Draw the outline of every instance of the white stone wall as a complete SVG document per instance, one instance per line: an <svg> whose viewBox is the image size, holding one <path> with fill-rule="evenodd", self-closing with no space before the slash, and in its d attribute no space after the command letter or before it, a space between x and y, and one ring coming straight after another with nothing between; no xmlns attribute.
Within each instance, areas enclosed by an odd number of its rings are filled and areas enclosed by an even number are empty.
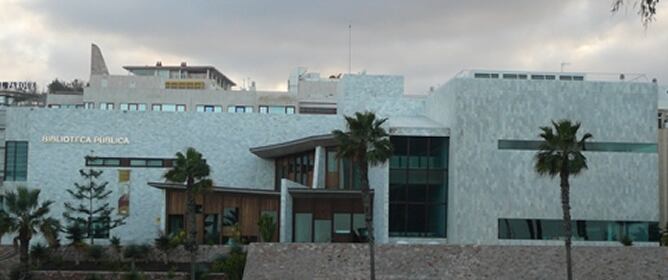
<svg viewBox="0 0 668 280"><path fill-rule="evenodd" d="M427 110L435 121L451 123L448 222L448 242L455 244L497 244L498 218L561 219L559 180L537 176L533 169L535 151L498 150L498 139L538 140L539 127L550 125L550 120L566 118L583 122L581 131L594 134L594 141L656 143L657 132L656 123L657 93L655 84L609 82L513 81L504 80L454 79L432 96ZM579 176L571 179L571 202L573 219L598 220L658 221L658 187L657 154L587 152L589 169ZM437 109L447 100L454 111L446 114Z"/></svg>
<svg viewBox="0 0 668 280"><path fill-rule="evenodd" d="M129 112L92 110L60 110L17 108L7 108L7 140L20 140L29 141L28 181L19 184L42 189L42 198L56 201L51 214L60 219L63 209L63 202L71 198L65 191L80 179L77 169L84 168L84 157L94 151L94 155L105 157L140 157L173 158L175 153L191 146L202 152L211 168L211 177L217 186L269 189L274 189L274 161L259 158L250 152L248 148L288 141L308 136L324 134L342 128L342 120L337 116L212 113ZM150 181L163 181L162 175L167 170L152 168L131 168L131 187L130 216L125 227L112 231L112 235L119 235L125 242L140 242L152 240L157 234L160 224L164 222L164 195L162 191L146 185ZM45 135L124 136L129 138L130 145L56 144L43 144L40 138ZM103 179L110 182L109 187L114 192L109 201L115 206L119 196L117 168L99 168L104 170ZM12 182L5 182L4 190L17 184Z"/></svg>

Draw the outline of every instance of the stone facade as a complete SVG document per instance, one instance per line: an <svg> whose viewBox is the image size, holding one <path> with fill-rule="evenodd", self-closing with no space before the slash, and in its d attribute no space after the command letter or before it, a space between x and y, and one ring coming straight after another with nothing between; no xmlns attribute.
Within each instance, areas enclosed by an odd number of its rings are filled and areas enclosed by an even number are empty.
<svg viewBox="0 0 668 280"><path fill-rule="evenodd" d="M448 241L452 244L496 244L498 240L498 218L534 219L561 219L560 192L558 180L538 176L533 170L535 151L499 150L497 140L538 140L539 126L551 126L550 120L569 119L582 122L581 132L591 132L595 137L590 141L649 143L656 143L657 135L656 121L657 85L645 83L610 82L528 81L459 78L452 80L429 97L426 116L450 128L450 150L448 224ZM658 156L654 153L584 152L588 159L589 169L580 176L571 179L571 202L573 219L616 221L658 221Z"/></svg>
<svg viewBox="0 0 668 280"><path fill-rule="evenodd" d="M566 278L565 253L563 246L457 246L435 245L379 245L376 250L376 279L531 279L562 279ZM276 244L259 243L250 245L244 279L368 279L368 248L366 244ZM575 247L573 251L574 279L668 279L668 268L665 264L668 259L668 249L656 247Z"/></svg>

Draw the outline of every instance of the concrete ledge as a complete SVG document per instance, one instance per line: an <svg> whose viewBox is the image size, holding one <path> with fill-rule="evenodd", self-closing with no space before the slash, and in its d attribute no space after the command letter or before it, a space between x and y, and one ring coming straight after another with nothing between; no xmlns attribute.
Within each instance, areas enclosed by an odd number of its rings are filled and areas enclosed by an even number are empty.
<svg viewBox="0 0 668 280"><path fill-rule="evenodd" d="M565 279L565 252L562 246L469 246L435 245L379 245L376 252L376 271L378 279ZM359 243L333 244L295 243L291 244L268 243L253 243L249 247L244 279L368 279L368 246ZM668 279L668 249L663 247L593 247L580 246L572 248L575 279Z"/></svg>

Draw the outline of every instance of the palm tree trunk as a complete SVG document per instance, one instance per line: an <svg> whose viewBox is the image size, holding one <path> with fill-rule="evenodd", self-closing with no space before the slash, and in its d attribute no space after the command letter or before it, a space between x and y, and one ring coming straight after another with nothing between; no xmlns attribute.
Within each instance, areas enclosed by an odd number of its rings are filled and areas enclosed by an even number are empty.
<svg viewBox="0 0 668 280"><path fill-rule="evenodd" d="M570 210L569 193L568 170L565 166L560 175L561 179L561 198L563 214L565 238L566 255L567 269L567 279L572 280L573 278L572 267L571 250L572 228ZM566 166L568 164L563 164Z"/></svg>
<svg viewBox="0 0 668 280"><path fill-rule="evenodd" d="M19 250L20 254L20 262L23 267L24 270L27 271L29 267L29 243L30 239L24 236L20 238L20 246Z"/></svg>
<svg viewBox="0 0 668 280"><path fill-rule="evenodd" d="M197 234L196 223L196 204L194 195L192 190L192 186L194 182L190 177L187 182L186 197L188 205L187 209L188 223L188 249L190 253L191 275L191 280L195 280L196 264L197 242L196 238Z"/></svg>
<svg viewBox="0 0 668 280"><path fill-rule="evenodd" d="M365 158L362 160L358 160L360 170L361 180L361 185L362 199L365 217L365 223L367 231L369 250L370 278L371 280L375 280L375 243L372 214L371 206L371 202L370 189L368 175L368 164Z"/></svg>

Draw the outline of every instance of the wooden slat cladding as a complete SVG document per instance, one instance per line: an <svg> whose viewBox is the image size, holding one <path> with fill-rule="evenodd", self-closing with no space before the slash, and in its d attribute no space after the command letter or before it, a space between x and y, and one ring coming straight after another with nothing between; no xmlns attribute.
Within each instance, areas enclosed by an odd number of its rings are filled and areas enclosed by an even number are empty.
<svg viewBox="0 0 668 280"><path fill-rule="evenodd" d="M257 225L260 216L263 211L274 211L276 214L276 223L277 227L274 240L278 240L279 210L280 197L275 195L230 193L215 191L196 196L196 202L202 206L202 213L197 213L198 240L203 241L203 216L209 214L218 214L221 221L224 216L224 208L238 208L239 224L242 236L249 237L259 238L259 229ZM181 190L167 190L167 215L184 215L186 211L186 205L185 192ZM224 235L230 232L224 229L222 224L218 224L222 235Z"/></svg>

